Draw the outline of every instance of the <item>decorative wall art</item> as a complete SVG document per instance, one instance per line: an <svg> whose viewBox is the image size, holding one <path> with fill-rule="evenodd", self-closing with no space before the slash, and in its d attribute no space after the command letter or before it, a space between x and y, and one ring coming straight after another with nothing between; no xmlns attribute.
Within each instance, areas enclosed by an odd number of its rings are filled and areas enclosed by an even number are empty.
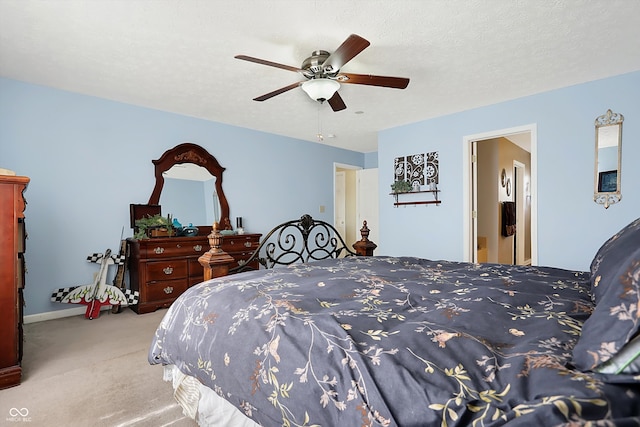
<svg viewBox="0 0 640 427"><path fill-rule="evenodd" d="M400 181L404 180L410 183L414 191L420 191L424 185L428 187L424 189L435 189L439 181L439 173L438 152L429 152L404 156L395 158L394 163L394 181Z"/></svg>
<svg viewBox="0 0 640 427"><path fill-rule="evenodd" d="M429 152L397 157L394 160L394 180L391 186L395 200L394 206L407 205L416 205L439 204L442 202L438 199L439 167L438 152ZM429 193L433 196L433 200L424 200L424 193ZM404 201L398 201L399 195L406 196Z"/></svg>

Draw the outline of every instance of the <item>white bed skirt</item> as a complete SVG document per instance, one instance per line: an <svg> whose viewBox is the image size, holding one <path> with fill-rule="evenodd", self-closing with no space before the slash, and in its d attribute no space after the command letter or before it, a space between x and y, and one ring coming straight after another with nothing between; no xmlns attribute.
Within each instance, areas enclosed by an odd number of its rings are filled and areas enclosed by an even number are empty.
<svg viewBox="0 0 640 427"><path fill-rule="evenodd" d="M221 397L212 390L202 384L195 378L184 374L174 365L165 365L164 370L163 379L168 382L172 383L174 391L174 397L183 409L183 413L187 416L195 420L200 427L220 427L224 426L245 427L259 427L256 423L244 415L241 411Z"/></svg>

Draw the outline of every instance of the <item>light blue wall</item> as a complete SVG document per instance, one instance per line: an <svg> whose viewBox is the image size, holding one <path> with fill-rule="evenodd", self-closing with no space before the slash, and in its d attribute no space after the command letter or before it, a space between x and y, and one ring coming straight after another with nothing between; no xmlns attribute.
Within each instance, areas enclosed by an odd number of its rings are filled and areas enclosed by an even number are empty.
<svg viewBox="0 0 640 427"><path fill-rule="evenodd" d="M27 278L25 314L35 314L70 307L49 302L50 293L54 288L89 283L96 268L84 261L87 254L109 248L117 250L122 227L130 236L128 204L147 202L154 185L152 160L180 142L195 142L210 151L226 169L223 184L231 206L231 217L243 216L246 231L265 232L275 224L306 212L330 222L333 209L333 162L379 168L380 242L385 254L422 256L427 258L463 260L463 140L464 136L531 124L538 126L538 264L586 270L596 250L605 239L640 214L640 169L634 165L640 154L640 71L383 131L379 136L379 152L363 154L203 120L128 105L0 78L0 166L32 178L27 193ZM623 135L622 202L607 209L593 203L594 119L610 108L625 115ZM394 208L389 194L394 156L429 151L439 151L441 206ZM327 206L324 214L317 213L320 205Z"/></svg>
<svg viewBox="0 0 640 427"><path fill-rule="evenodd" d="M365 153L365 161L364 168L368 169L371 168L377 168L378 166L378 153L376 152L373 152L369 153Z"/></svg>
<svg viewBox="0 0 640 427"><path fill-rule="evenodd" d="M640 153L640 71L628 74L570 87L387 130L380 133L378 154L380 210L380 245L385 253L396 255L413 255L436 259L464 260L463 231L463 141L466 136L533 124L537 125L538 181L538 264L574 269L586 270L598 248L607 238L640 215L640 169L637 165ZM605 113L608 108L624 115L622 161L622 201L606 210L593 202L594 172L594 119ZM398 156L431 151L439 151L441 205L394 208L388 187L393 179L393 159Z"/></svg>
<svg viewBox="0 0 640 427"><path fill-rule="evenodd" d="M118 250L122 227L126 237L131 235L129 224L129 203L147 203L154 185L154 169L151 160L159 158L165 150L183 142L199 144L213 154L224 168L224 188L231 207L230 217L243 216L246 232L266 232L277 223L309 213L320 220L333 221L333 162L364 166L364 154L308 142L81 95L6 79L0 79L0 166L32 178L27 191L26 223L29 236L27 243L26 315L73 307L49 301L51 290L60 287L90 283L97 266L85 262L87 254L107 249ZM324 214L319 213L319 205L327 207Z"/></svg>

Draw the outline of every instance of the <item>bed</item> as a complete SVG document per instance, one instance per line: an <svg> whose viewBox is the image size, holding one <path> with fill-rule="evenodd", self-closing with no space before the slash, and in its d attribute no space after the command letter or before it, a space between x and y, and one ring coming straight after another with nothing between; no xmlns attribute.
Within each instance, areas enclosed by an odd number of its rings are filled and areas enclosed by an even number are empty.
<svg viewBox="0 0 640 427"><path fill-rule="evenodd" d="M602 244L587 272L545 267L466 263L405 257L373 256L339 257L241 273L206 281L187 290L169 309L153 337L148 362L163 365L165 379L173 382L175 398L200 425L265 426L544 426L565 425L640 426L640 217Z"/></svg>

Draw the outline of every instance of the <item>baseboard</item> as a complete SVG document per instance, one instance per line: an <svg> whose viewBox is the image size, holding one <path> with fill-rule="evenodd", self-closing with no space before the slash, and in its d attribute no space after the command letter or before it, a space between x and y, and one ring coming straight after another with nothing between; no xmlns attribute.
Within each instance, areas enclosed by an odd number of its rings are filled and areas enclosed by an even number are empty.
<svg viewBox="0 0 640 427"><path fill-rule="evenodd" d="M84 306L66 309L47 312L30 315L25 315L23 320L25 324L33 323L61 318L77 316L78 315L84 315L86 311L86 306L82 305ZM111 310L111 306L102 306L100 311Z"/></svg>

